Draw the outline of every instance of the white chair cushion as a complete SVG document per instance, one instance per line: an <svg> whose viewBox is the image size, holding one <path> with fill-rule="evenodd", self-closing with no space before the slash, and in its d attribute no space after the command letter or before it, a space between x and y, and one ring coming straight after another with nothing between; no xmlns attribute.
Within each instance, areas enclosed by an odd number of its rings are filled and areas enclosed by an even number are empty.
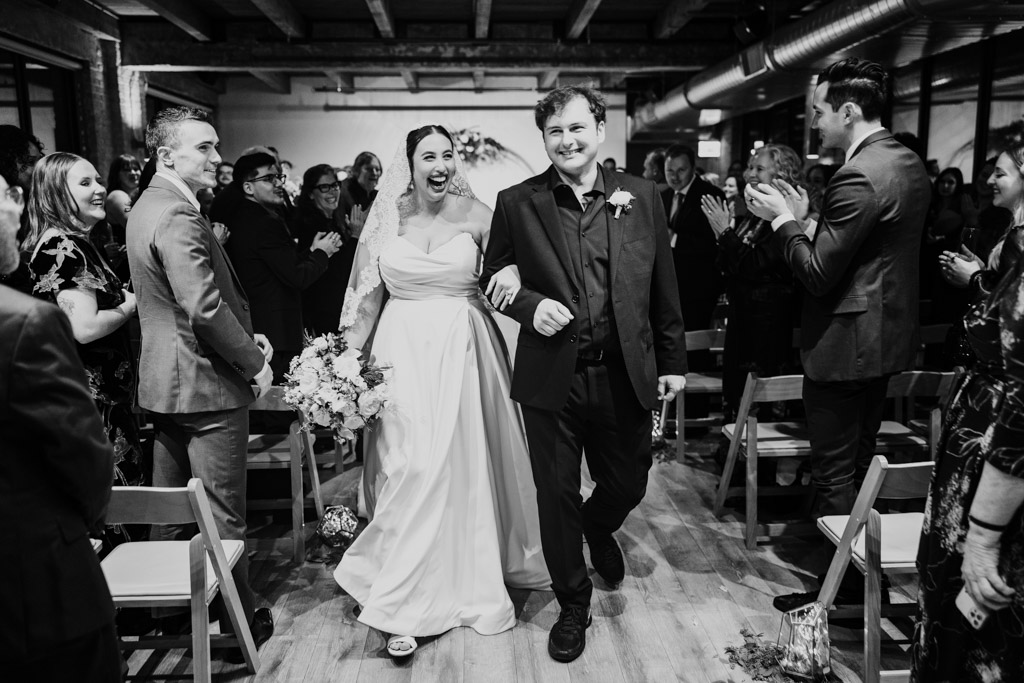
<svg viewBox="0 0 1024 683"><path fill-rule="evenodd" d="M143 541L125 543L116 547L101 563L111 593L114 598L125 598L143 596L159 596L163 597L180 596L187 597L191 595L190 578L189 541ZM234 566L245 550L245 542L240 540L221 540L230 567ZM219 584L208 554L206 560L207 592L212 592Z"/></svg>
<svg viewBox="0 0 1024 683"><path fill-rule="evenodd" d="M881 562L883 569L888 565L903 565L915 563L917 555L924 515L920 512L885 514L881 515ZM834 544L839 545L849 519L848 515L835 515L818 518L818 526L830 539ZM853 544L853 557L861 566L865 561L865 533L863 529Z"/></svg>
<svg viewBox="0 0 1024 683"><path fill-rule="evenodd" d="M757 427L758 453L767 456L793 456L810 455L811 450L806 422L787 421L785 422L759 422ZM907 427L895 421L882 421L878 435L875 452L884 453L909 449L927 449L927 441L914 433ZM733 439L735 432L735 424L723 425L722 433L729 439Z"/></svg>

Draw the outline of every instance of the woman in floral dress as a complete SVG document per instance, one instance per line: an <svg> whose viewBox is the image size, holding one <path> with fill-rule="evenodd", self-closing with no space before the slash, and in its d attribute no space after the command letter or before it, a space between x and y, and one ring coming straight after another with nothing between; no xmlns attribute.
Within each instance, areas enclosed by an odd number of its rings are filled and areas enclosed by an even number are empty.
<svg viewBox="0 0 1024 683"><path fill-rule="evenodd" d="M967 337L974 357L958 384L946 418L928 501L917 562L920 575L919 615L913 652L913 680L923 683L946 681L1024 681L1024 437L1024 259L1018 259L988 296L972 305L965 318ZM989 181L994 190L994 203L1013 210L1016 225L1024 225L1024 146L1000 154L996 170ZM962 589L990 616L979 629L972 628L954 603Z"/></svg>
<svg viewBox="0 0 1024 683"><path fill-rule="evenodd" d="M99 175L91 163L73 154L55 153L42 158L34 171L31 196L28 206L30 231L23 245L35 280L34 293L55 303L67 314L89 382L90 388L114 448L115 468L115 485L141 485L145 481L136 420L132 412L135 389L135 370L126 323L136 312L135 296L127 290L89 239L89 232L105 215L104 205L106 193ZM108 542L113 545L128 539L126 529L111 526L108 530Z"/></svg>

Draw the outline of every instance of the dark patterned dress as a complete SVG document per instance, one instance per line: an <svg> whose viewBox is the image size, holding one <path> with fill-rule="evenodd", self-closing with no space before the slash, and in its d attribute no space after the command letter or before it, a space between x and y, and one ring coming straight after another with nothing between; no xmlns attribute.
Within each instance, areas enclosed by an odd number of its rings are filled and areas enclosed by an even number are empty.
<svg viewBox="0 0 1024 683"><path fill-rule="evenodd" d="M77 347L88 378L90 391L101 414L107 435L114 447L115 464L113 485L143 485L145 480L137 422L132 412L135 396L135 366L130 347L127 324L104 337ZM88 239L76 235L56 234L41 243L30 261L30 266L35 279L34 294L55 303L58 291L74 288L94 290L99 310L113 309L124 302L123 285ZM113 545L125 540L126 530L118 526L108 528L108 540Z"/></svg>
<svg viewBox="0 0 1024 683"><path fill-rule="evenodd" d="M1024 479L1024 259L1020 259L989 296L973 305L965 317L967 339L976 358L958 383L946 419L939 447L939 455L932 479L917 562L920 577L919 616L913 650L914 667L913 680L923 683L949 681L1024 682L1024 520L1018 508L1002 537L999 570L1007 583L1018 591L1013 604L993 614L978 632L971 628L953 603L962 587L961 565L970 509L985 462L1010 475Z"/></svg>

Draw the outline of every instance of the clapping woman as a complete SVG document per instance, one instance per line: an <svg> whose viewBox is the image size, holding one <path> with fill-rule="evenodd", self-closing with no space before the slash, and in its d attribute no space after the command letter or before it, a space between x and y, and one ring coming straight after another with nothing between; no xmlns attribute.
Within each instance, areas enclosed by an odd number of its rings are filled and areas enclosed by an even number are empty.
<svg viewBox="0 0 1024 683"><path fill-rule="evenodd" d="M135 368L129 345L126 323L136 312L135 297L114 273L105 257L90 241L90 232L105 216L106 191L101 178L90 162L76 155L58 152L44 157L33 172L31 196L27 208L29 215L29 233L23 245L35 280L34 293L57 304L67 314L88 379L91 392L103 419L107 434L114 447L116 485L138 485L144 482L137 426L132 411L135 388ZM115 544L123 539L110 538L111 533L123 535L123 528L108 529L108 539Z"/></svg>
<svg viewBox="0 0 1024 683"><path fill-rule="evenodd" d="M919 615L913 652L915 682L924 683L935 681L1019 681L1024 664L1024 516L1021 509L1024 502L1024 259L1018 258L990 293L972 305L965 318L966 336L974 357L959 380L944 423L919 546L917 567L920 574ZM1012 209L1016 226L1024 225L1024 145L1001 153L989 182L994 191L993 203ZM988 616L987 622L975 630L963 616L956 602L961 591Z"/></svg>
<svg viewBox="0 0 1024 683"><path fill-rule="evenodd" d="M771 242L772 232L768 223L749 212L732 227L727 206L707 194L702 199L702 209L719 238L718 264L725 275L729 310L723 361L723 394L727 415L734 415L742 394L747 374L754 371L763 376L779 375L791 353L795 305L793 277L781 253ZM744 180L748 183L770 183L778 178L796 187L802 183L800 157L790 147L769 143L750 158Z"/></svg>

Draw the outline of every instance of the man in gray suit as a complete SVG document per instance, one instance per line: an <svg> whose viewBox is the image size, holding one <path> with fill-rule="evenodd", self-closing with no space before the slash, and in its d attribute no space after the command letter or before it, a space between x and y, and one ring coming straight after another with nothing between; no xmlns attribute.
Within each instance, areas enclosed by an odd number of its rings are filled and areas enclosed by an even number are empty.
<svg viewBox="0 0 1024 683"><path fill-rule="evenodd" d="M886 102L888 76L879 64L852 58L831 64L819 76L813 99L814 121L824 147L842 149L848 158L826 187L820 224L812 242L793 217L807 215L807 194L786 184L747 186L748 204L756 215L772 222L776 241L796 277L806 287L802 316L801 353L805 374L803 393L812 450L812 477L818 494L818 516L850 514L875 447L889 376L913 367L918 345L918 269L920 242L931 191L925 168L916 154L894 140L879 121ZM856 602L863 587L852 582L843 586L852 601Z"/></svg>
<svg viewBox="0 0 1024 683"><path fill-rule="evenodd" d="M158 436L154 447L153 486L183 486L192 475L204 481L221 538L244 540L246 531L246 455L248 435L248 404L271 385L271 346L264 336L252 333L249 305L222 246L200 211L195 191L216 185L218 136L204 111L183 107L165 109L152 119L146 131L146 147L156 159L156 176L131 209L127 229L127 247L142 329L139 405L152 413ZM235 568L235 579L257 644L269 637L273 627L268 609L254 611L254 597L247 580L247 558L243 554ZM153 538L187 538L190 530L157 528ZM222 618L222 629L230 625Z"/></svg>

